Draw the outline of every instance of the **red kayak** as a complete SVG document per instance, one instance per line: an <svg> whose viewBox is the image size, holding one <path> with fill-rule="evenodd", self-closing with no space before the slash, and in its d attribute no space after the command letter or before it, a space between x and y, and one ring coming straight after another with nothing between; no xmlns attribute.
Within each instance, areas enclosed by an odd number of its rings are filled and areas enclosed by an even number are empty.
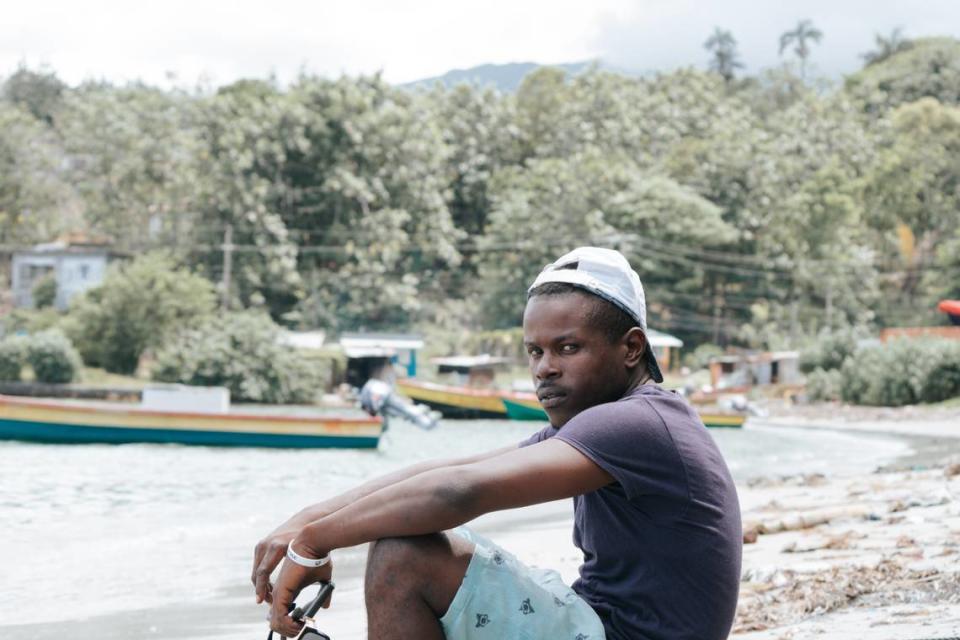
<svg viewBox="0 0 960 640"><path fill-rule="evenodd" d="M960 300L941 300L938 305L939 310L949 315L952 323L956 325L960 325Z"/></svg>

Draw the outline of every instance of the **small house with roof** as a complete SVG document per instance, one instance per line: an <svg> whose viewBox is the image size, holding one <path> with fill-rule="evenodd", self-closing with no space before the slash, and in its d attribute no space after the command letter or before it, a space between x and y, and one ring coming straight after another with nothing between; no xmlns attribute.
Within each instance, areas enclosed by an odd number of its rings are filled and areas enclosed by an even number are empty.
<svg viewBox="0 0 960 640"><path fill-rule="evenodd" d="M111 249L112 242L109 238L92 236L82 233L73 233L62 236L55 241L36 245L30 249L16 252L12 255L11 270L13 301L15 307L34 308L33 291L35 286L46 277L53 277L56 283L56 294L54 305L57 309L65 310L74 296L89 288L100 285L105 277L107 266L111 261L127 256Z"/></svg>
<svg viewBox="0 0 960 640"><path fill-rule="evenodd" d="M658 331L649 328L646 332L647 338L662 371L665 372L671 368L673 351L680 349L683 345L682 340L670 334Z"/></svg>
<svg viewBox="0 0 960 640"><path fill-rule="evenodd" d="M712 386L716 389L743 389L756 385L795 385L803 382L799 367L799 352L793 350L783 351L754 352L727 354L710 358L709 365Z"/></svg>
<svg viewBox="0 0 960 640"><path fill-rule="evenodd" d="M452 378L451 384L455 386L464 386L474 388L490 388L494 386L495 373L499 369L508 369L513 362L512 358L491 356L490 354L482 354L478 355L458 355L432 358L430 362L437 366L437 373Z"/></svg>

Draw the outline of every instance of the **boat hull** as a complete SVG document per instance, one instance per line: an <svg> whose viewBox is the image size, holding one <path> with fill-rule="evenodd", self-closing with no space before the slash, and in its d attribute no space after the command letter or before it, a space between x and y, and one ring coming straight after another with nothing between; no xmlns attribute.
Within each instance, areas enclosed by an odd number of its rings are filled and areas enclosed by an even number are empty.
<svg viewBox="0 0 960 640"><path fill-rule="evenodd" d="M396 388L414 401L425 404L438 411L446 418L484 418L541 421L548 421L548 416L537 399L535 394L492 390L478 390L410 380L397 380ZM715 412L701 410L697 412L707 427L724 428L741 428L747 418L742 414Z"/></svg>
<svg viewBox="0 0 960 640"><path fill-rule="evenodd" d="M383 428L380 419L354 418L313 418L285 416L262 416L251 414L198 414L78 406L7 398L0 395L0 438L47 443L163 443L218 446L293 448L376 448Z"/></svg>
<svg viewBox="0 0 960 640"><path fill-rule="evenodd" d="M437 411L445 418L460 419L507 419L507 413L502 401L502 392L492 390L463 388L418 381L398 380L395 385L399 391L416 402L424 404Z"/></svg>
<svg viewBox="0 0 960 640"><path fill-rule="evenodd" d="M952 324L955 325L960 326L960 300L943 300L938 305L939 310L947 314L950 319Z"/></svg>
<svg viewBox="0 0 960 640"><path fill-rule="evenodd" d="M546 413L536 400L521 400L504 398L503 402L508 416L514 420L530 420L547 421L548 417ZM697 412L706 427L715 428L741 428L745 422L746 416L739 414L701 411Z"/></svg>
<svg viewBox="0 0 960 640"><path fill-rule="evenodd" d="M537 400L527 401L504 398L502 399L508 417L513 420L530 421L547 421L548 417L544 410Z"/></svg>
<svg viewBox="0 0 960 640"><path fill-rule="evenodd" d="M715 428L741 428L746 420L746 416L739 414L724 414L716 413L698 412L701 419L706 427Z"/></svg>

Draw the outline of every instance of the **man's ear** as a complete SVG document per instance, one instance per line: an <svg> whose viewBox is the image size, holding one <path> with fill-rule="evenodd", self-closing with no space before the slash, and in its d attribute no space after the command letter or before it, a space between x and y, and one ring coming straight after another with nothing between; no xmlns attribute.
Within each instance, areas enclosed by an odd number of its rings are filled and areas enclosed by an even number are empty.
<svg viewBox="0 0 960 640"><path fill-rule="evenodd" d="M642 330L638 327L633 327L624 335L623 342L626 348L625 357L625 365L631 369L639 365L642 361L646 352L647 342L646 338Z"/></svg>

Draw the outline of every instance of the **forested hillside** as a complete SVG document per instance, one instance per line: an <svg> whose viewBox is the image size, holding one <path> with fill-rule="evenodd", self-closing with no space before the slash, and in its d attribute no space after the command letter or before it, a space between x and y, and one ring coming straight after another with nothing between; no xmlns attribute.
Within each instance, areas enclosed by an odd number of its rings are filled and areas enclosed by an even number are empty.
<svg viewBox="0 0 960 640"><path fill-rule="evenodd" d="M635 263L647 287L651 326L699 343L774 348L795 345L829 327L941 323L935 300L960 296L960 41L930 38L876 57L839 86L824 86L789 65L746 78L721 65L709 73L690 69L639 79L596 70L574 77L546 67L528 75L514 95L465 86L414 91L392 87L378 77L302 78L289 86L248 79L210 92L93 83L66 87L52 71L21 69L4 80L0 105L0 244L8 252L76 229L106 234L135 255L163 247L176 262L217 283L222 277L224 233L233 229L232 307L263 307L283 325L332 330L398 330L431 326L475 330L518 326L526 287L543 264L567 249L587 243L618 247Z"/></svg>

